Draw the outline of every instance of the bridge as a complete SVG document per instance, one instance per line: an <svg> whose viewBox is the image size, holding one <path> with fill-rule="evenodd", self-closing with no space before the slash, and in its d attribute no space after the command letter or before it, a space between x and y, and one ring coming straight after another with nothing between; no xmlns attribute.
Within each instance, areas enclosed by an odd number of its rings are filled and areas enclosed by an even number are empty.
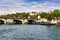
<svg viewBox="0 0 60 40"><path fill-rule="evenodd" d="M38 19L34 19L28 18L26 19L0 19L0 24L31 24L38 21ZM40 20L40 19L39 18L39 20Z"/></svg>

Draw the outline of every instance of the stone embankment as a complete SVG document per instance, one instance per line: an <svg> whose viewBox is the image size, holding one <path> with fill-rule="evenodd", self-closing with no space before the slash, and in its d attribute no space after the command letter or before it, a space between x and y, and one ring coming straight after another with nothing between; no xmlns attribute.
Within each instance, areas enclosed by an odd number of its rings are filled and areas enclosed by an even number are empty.
<svg viewBox="0 0 60 40"><path fill-rule="evenodd" d="M49 25L56 25L60 24L60 20L54 20L56 19L48 20L46 18L42 18L40 19L0 19L0 24L36 24Z"/></svg>

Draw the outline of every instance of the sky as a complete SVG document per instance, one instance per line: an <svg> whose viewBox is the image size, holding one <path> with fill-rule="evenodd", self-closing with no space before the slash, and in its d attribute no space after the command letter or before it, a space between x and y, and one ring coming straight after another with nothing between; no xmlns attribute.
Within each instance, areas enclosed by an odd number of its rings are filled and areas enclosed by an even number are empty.
<svg viewBox="0 0 60 40"><path fill-rule="evenodd" d="M27 12L34 11L38 12L43 11L48 11L56 9L60 9L60 0L0 0L0 14L15 13L16 12Z"/></svg>

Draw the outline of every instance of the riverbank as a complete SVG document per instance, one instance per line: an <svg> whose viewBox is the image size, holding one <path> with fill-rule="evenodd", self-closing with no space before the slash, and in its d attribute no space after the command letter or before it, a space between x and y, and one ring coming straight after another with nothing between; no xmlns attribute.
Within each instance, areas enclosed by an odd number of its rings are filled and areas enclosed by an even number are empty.
<svg viewBox="0 0 60 40"><path fill-rule="evenodd" d="M33 23L31 24L0 24L1 25L41 25L52 26L60 26L59 24L55 24L47 23Z"/></svg>
<svg viewBox="0 0 60 40"><path fill-rule="evenodd" d="M29 24L42 25L60 25L60 20L54 19L48 20L45 18L35 19L31 19L27 18L29 19L0 19L0 24L5 24L9 25L20 24Z"/></svg>

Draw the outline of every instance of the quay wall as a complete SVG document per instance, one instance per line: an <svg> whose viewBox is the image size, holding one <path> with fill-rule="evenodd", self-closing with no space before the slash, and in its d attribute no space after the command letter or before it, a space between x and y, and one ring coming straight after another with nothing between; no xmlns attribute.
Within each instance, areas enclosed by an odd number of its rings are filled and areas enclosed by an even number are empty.
<svg viewBox="0 0 60 40"><path fill-rule="evenodd" d="M3 20L4 22L4 24L14 24L14 23L19 21L21 24L27 24L29 21L30 23L37 22L47 22L53 24L58 24L56 23L60 22L60 20L55 20L53 19L49 21L47 19L43 18L39 19L0 19L0 24ZM16 20L18 21L13 21Z"/></svg>

